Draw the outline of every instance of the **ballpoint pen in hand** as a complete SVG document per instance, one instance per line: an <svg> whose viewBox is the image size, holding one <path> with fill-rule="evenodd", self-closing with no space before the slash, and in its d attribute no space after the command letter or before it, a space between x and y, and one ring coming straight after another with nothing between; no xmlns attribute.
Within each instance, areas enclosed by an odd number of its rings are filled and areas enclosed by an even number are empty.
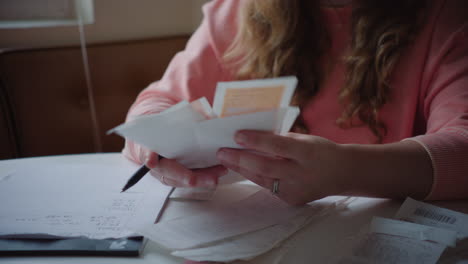
<svg viewBox="0 0 468 264"><path fill-rule="evenodd" d="M127 182L125 186L123 188L121 192L124 192L133 186L142 179L144 175L146 175L150 168L149 168L144 164L137 170ZM163 157L159 155L158 160L161 160Z"/></svg>

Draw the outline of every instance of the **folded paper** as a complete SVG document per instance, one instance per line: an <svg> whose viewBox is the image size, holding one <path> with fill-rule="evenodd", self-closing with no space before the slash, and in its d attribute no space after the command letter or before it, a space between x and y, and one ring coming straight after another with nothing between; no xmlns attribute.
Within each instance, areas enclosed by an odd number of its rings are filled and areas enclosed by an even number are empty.
<svg viewBox="0 0 468 264"><path fill-rule="evenodd" d="M109 133L114 132L147 148L167 158L175 159L189 168L203 168L220 164L216 158L216 152L222 147L237 148L243 148L234 142L234 134L238 131L243 129L269 131L279 134L288 133L299 113L299 108L288 106L297 81L295 77L286 77L274 79L220 83L215 96L215 108L211 109L206 99L201 98L191 103L183 101L160 113L144 116L123 124L113 129Z"/></svg>

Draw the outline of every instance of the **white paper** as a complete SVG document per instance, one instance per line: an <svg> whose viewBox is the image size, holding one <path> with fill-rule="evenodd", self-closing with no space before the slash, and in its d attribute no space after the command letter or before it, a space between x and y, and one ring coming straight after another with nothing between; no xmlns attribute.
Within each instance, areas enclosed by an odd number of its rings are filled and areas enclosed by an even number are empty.
<svg viewBox="0 0 468 264"><path fill-rule="evenodd" d="M456 232L452 230L443 229L434 227L417 224L401 221L390 219L383 218L379 217L374 217L371 223L370 231L375 233L379 233L392 235L401 236L414 239L430 241L453 247L455 247L456 243Z"/></svg>
<svg viewBox="0 0 468 264"><path fill-rule="evenodd" d="M138 167L123 159L119 162L113 162L111 167L105 160L92 162L76 162L71 158L64 157L55 161L40 159L29 159L22 162L13 160L17 166L15 176L9 180L0 183L0 236L7 237L14 236L31 237L46 236L71 237L84 236L97 239L127 237L135 234L125 228L126 223L138 213L141 221L147 223L153 223L159 211L170 188L161 184L152 177L145 177L136 185L125 193L121 193L121 189L129 178Z"/></svg>
<svg viewBox="0 0 468 264"><path fill-rule="evenodd" d="M203 168L220 164L215 154L221 147L244 148L234 142L234 135L238 130L245 129L279 132L289 128L297 115L298 111L296 107L285 108L269 111L222 118L218 118L202 121L201 115L196 120L180 122L174 122L174 120L184 120L189 116L197 116L194 109L190 105L170 112L152 115L124 124L112 130L128 139L132 140L150 149L167 158L176 159L182 164L190 168Z"/></svg>
<svg viewBox="0 0 468 264"><path fill-rule="evenodd" d="M337 263L368 263L391 264L397 264L401 263L410 264L435 264L444 250L446 246L436 243L403 237L374 233L369 234L354 247L352 255L342 259ZM357 262L351 262L355 260Z"/></svg>
<svg viewBox="0 0 468 264"><path fill-rule="evenodd" d="M4 166L0 166L0 182L3 181L5 181L9 179L15 173L15 169L10 166L2 165Z"/></svg>
<svg viewBox="0 0 468 264"><path fill-rule="evenodd" d="M468 237L468 215L447 209L414 200L415 199L407 198L396 214L395 218L424 225L432 226L452 230L458 232L457 238L460 239Z"/></svg>
<svg viewBox="0 0 468 264"><path fill-rule="evenodd" d="M186 249L191 248L249 232L271 226L291 218L299 213L307 207L293 207L286 204L265 190L261 190L253 195L241 201L195 215L163 222L154 225L136 226L129 222L129 227L136 232L169 249Z"/></svg>
<svg viewBox="0 0 468 264"><path fill-rule="evenodd" d="M299 114L299 107L288 107L298 80L294 77L283 77L279 78L218 83L213 109L211 109L205 97L190 103L184 101L160 113L141 117L119 126L109 131L110 134L114 132L155 152L166 158L175 159L183 165L189 168L204 168L220 164L215 155L221 147L243 148L234 142L234 135L237 131L245 129L268 131L284 135L291 127ZM233 107L227 111L235 111L234 115L221 117L218 112L227 104ZM265 96L271 101L263 100Z"/></svg>
<svg viewBox="0 0 468 264"><path fill-rule="evenodd" d="M211 188L197 187L190 187L186 188L178 187L180 188L176 188L169 198L172 200L193 200L204 201L211 200L217 188L215 187Z"/></svg>
<svg viewBox="0 0 468 264"><path fill-rule="evenodd" d="M279 119L283 121L280 128L279 129L279 133L280 135L284 135L291 130L292 127L295 121L296 120L300 113L300 109L297 107L288 107L284 112L284 116Z"/></svg>
<svg viewBox="0 0 468 264"><path fill-rule="evenodd" d="M216 154L219 149L224 147L233 148L244 148L236 143L234 140L234 136L236 132L242 129L259 130L264 131L279 132L284 121L279 118L285 117L288 110L288 108L282 108L282 109L228 117L208 120L196 124L195 131L198 143L200 148L196 156L189 152L189 156L192 157L192 161L191 166L200 168L212 166L219 164Z"/></svg>
<svg viewBox="0 0 468 264"><path fill-rule="evenodd" d="M313 206L309 207L294 217L276 225L227 239L209 246L192 249L174 251L170 254L177 256L196 261L212 261L227 262L235 260L247 260L267 252L276 246L284 240L315 219L322 217L328 213L334 208L334 203L327 206Z"/></svg>
<svg viewBox="0 0 468 264"><path fill-rule="evenodd" d="M148 148L166 158L183 160L187 153L196 153L198 146L196 136L194 132L196 122L206 119L203 115L197 112L191 105L186 102L182 102L175 106L170 108L166 111L156 114L144 116L121 125L108 132L111 133L115 132L122 136Z"/></svg>

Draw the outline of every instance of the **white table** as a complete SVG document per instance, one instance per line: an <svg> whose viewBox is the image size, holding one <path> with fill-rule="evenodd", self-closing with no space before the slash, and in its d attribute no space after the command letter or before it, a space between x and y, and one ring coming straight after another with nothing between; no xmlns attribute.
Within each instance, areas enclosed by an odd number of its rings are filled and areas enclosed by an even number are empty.
<svg viewBox="0 0 468 264"><path fill-rule="evenodd" d="M347 210L337 212L313 222L289 239L279 247L250 261L239 261L235 263L250 263L254 264L273 263L326 263L332 257L340 253L348 246L351 239L370 222L373 216L390 217L394 216L402 201L394 201L386 199L358 198L349 205ZM184 263L183 259L170 256L168 252L149 240L141 257L0 257L0 263L53 263L111 263L115 264L124 263ZM122 156L118 153L106 153L104 154L90 154L55 156L32 158L38 160L53 159L76 163L92 163L105 161L109 166L122 166ZM183 208L190 210L190 206L197 206L186 203L170 201L162 219L171 215L171 210L179 210ZM468 202L456 202L442 203L443 206L468 213ZM4 160L0 161L0 165L19 166L29 163L30 159ZM214 195L231 195L229 191L223 192L218 192ZM468 261L459 263L468 263Z"/></svg>

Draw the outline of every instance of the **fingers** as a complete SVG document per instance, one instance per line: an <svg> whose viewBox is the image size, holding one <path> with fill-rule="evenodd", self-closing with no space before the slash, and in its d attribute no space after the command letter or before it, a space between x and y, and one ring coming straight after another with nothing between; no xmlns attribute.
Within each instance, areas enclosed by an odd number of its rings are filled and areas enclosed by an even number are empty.
<svg viewBox="0 0 468 264"><path fill-rule="evenodd" d="M228 168L233 170L241 174L255 182L253 178L257 177L261 177L273 179L280 179L287 182L292 181L291 172L295 171L295 165L292 161L280 158L268 157L243 150L223 148L218 151L217 156L221 163Z"/></svg>
<svg viewBox="0 0 468 264"><path fill-rule="evenodd" d="M154 176L160 180L164 184L175 187L213 187L217 185L218 179L221 176L227 173L227 169L223 166L216 166L208 168L203 169L191 170L176 161L172 159L160 159L158 166L155 167L149 172Z"/></svg>
<svg viewBox="0 0 468 264"><path fill-rule="evenodd" d="M238 132L237 132L234 139L239 144L247 148L267 153L286 158L294 159L301 156L301 147L296 139L289 137L282 136L276 135L270 132L255 131L249 130L243 130Z"/></svg>
<svg viewBox="0 0 468 264"><path fill-rule="evenodd" d="M197 187L213 187L217 185L219 177L223 176L224 175L228 172L227 168L221 165L210 167L208 168L192 170L195 176L195 184L193 184Z"/></svg>
<svg viewBox="0 0 468 264"><path fill-rule="evenodd" d="M277 179L262 176L235 165L229 165L228 168L241 174L247 179L260 186L272 192L274 185L274 181ZM295 184L291 183L285 180L279 180L279 183L277 192L275 195L281 199L289 204L294 205L300 205L306 203L305 201L301 200L295 198L294 193L291 197L291 191L286 190L291 186Z"/></svg>
<svg viewBox="0 0 468 264"><path fill-rule="evenodd" d="M155 167L151 170L151 174L157 178L162 182L167 185L175 187L186 187L191 186L194 182L194 176L192 172L176 161L171 159L163 159L159 161L159 165Z"/></svg>
<svg viewBox="0 0 468 264"><path fill-rule="evenodd" d="M145 164L148 168L152 169L156 167L159 161L159 155L154 152L149 152L145 160Z"/></svg>

